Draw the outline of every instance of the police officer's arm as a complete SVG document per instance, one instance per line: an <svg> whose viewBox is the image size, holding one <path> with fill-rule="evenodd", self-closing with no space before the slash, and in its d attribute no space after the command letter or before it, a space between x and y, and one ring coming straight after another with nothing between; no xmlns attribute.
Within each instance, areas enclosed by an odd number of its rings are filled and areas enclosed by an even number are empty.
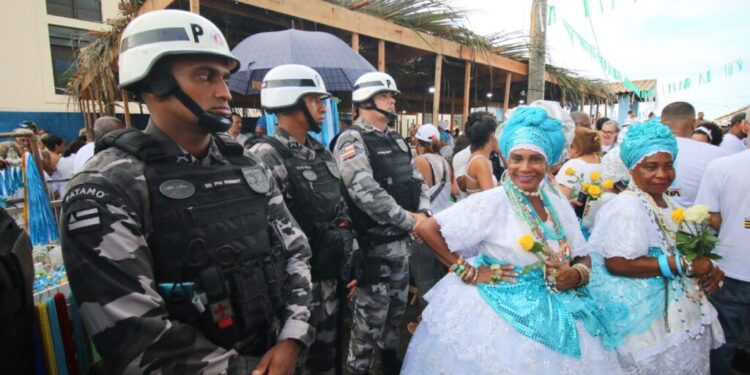
<svg viewBox="0 0 750 375"><path fill-rule="evenodd" d="M374 220L383 225L394 225L406 231L411 231L415 223L415 219L404 209L399 206L396 202L379 184L373 177L373 173L362 138L357 132L349 131L342 134L337 142L334 155L341 174L341 178L354 204Z"/></svg>
<svg viewBox="0 0 750 375"><path fill-rule="evenodd" d="M279 189L283 196L285 194L287 186L287 173L282 158L271 145L259 142L255 144L250 148L250 152L260 159L266 167L270 169L272 173L275 186Z"/></svg>
<svg viewBox="0 0 750 375"><path fill-rule="evenodd" d="M144 236L142 223L133 207L126 202L125 195L111 183L103 179L89 178L85 172L73 180L65 198L61 236L64 259L72 292L79 307L83 321L99 352L112 373L142 373L150 371L163 373L192 374L215 370L235 373L235 365L247 370L244 360L235 351L222 349L206 339L193 327L169 320L163 299L155 289L152 255Z"/></svg>
<svg viewBox="0 0 750 375"><path fill-rule="evenodd" d="M284 291L286 298L286 303L282 315L282 327L277 341L293 339L308 347L312 343L314 336L314 329L308 322L311 314L310 309L312 298L312 286L310 268L311 249L307 238L288 210L281 194L271 178L271 171L266 167L267 174L272 183L269 202L269 221L281 242L284 249L286 278L284 286Z"/></svg>

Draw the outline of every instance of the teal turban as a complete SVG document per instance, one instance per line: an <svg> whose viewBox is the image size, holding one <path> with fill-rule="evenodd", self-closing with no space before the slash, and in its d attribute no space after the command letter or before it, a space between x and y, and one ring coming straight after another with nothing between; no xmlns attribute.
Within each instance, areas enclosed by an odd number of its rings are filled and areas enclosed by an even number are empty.
<svg viewBox="0 0 750 375"><path fill-rule="evenodd" d="M565 138L562 129L562 122L549 116L545 109L537 107L523 107L515 110L505 126L499 140L499 146L502 153L507 159L513 150L520 148L529 149L541 153L547 160L549 164L554 164L559 161L565 146Z"/></svg>
<svg viewBox="0 0 750 375"><path fill-rule="evenodd" d="M646 157L659 152L668 152L675 160L678 152L678 147L676 139L668 127L660 123L659 118L655 118L648 122L629 126L624 140L621 146L620 157L627 168L631 170Z"/></svg>

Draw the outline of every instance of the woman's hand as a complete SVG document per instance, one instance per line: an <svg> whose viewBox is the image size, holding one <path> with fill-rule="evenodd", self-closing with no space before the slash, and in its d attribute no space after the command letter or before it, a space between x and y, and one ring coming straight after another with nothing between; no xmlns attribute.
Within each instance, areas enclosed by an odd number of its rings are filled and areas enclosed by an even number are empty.
<svg viewBox="0 0 750 375"><path fill-rule="evenodd" d="M485 266L480 267L477 269L478 275L475 284L496 284L500 282L511 283L517 283L516 279L519 275L515 270L515 266L508 264L495 269ZM495 280L493 280L493 276L496 276ZM496 280L498 276L500 280Z"/></svg>
<svg viewBox="0 0 750 375"><path fill-rule="evenodd" d="M550 276L555 277L556 281L555 288L560 291L578 287L581 282L581 274L567 263L553 260L545 260L547 274L545 275L545 279Z"/></svg>
<svg viewBox="0 0 750 375"><path fill-rule="evenodd" d="M703 276L710 273L714 268L713 264L709 258L702 256L692 261L693 275L702 279L702 275Z"/></svg>
<svg viewBox="0 0 750 375"><path fill-rule="evenodd" d="M724 272L718 267L714 267L712 271L707 273L700 278L700 284L705 292L709 294L713 294L717 292L723 285L724 276Z"/></svg>

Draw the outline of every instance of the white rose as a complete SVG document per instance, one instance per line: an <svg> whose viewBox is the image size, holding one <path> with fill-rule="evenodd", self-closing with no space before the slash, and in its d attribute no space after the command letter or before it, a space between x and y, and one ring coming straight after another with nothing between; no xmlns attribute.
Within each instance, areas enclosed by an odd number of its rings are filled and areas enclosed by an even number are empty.
<svg viewBox="0 0 750 375"><path fill-rule="evenodd" d="M684 213L686 221L692 223L702 223L707 222L710 216L708 206L700 204L696 204L686 209Z"/></svg>

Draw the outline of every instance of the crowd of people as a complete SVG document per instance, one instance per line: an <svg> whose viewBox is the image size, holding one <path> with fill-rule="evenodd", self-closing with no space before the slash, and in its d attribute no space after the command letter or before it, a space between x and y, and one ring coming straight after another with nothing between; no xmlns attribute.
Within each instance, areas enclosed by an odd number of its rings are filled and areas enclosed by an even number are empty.
<svg viewBox="0 0 750 375"><path fill-rule="evenodd" d="M631 112L624 123L565 110L557 102L539 101L515 108L501 124L490 112L472 112L457 135L445 122L415 126L406 140L390 126L397 118L398 83L385 72L364 73L354 84L355 121L337 136L329 149L308 134L320 131L330 95L320 74L310 67L292 64L274 67L263 77L260 105L279 120L271 136L260 125L254 137L242 134L241 117L232 113L226 78L239 67L218 27L198 14L165 9L139 16L124 29L119 64L119 85L142 98L151 116L146 130L124 129L118 119L104 116L95 122L92 134L65 149L62 138L44 135L40 155L50 179L70 180L62 189L61 243L71 289L85 325L108 373L241 374L336 374L343 364L349 374L368 374L378 356L382 374L515 374L519 373L730 374L747 336L750 305L750 198L749 112L734 116L727 132L701 118L690 103L675 102L641 122ZM405 354L398 352L411 279L424 311L408 328L412 335ZM707 237L717 235L716 247L695 254L684 223L705 223ZM0 148L2 158L29 150L20 138ZM348 343L341 323L349 306L352 318ZM176 40L163 30L182 30L195 37Z"/></svg>

